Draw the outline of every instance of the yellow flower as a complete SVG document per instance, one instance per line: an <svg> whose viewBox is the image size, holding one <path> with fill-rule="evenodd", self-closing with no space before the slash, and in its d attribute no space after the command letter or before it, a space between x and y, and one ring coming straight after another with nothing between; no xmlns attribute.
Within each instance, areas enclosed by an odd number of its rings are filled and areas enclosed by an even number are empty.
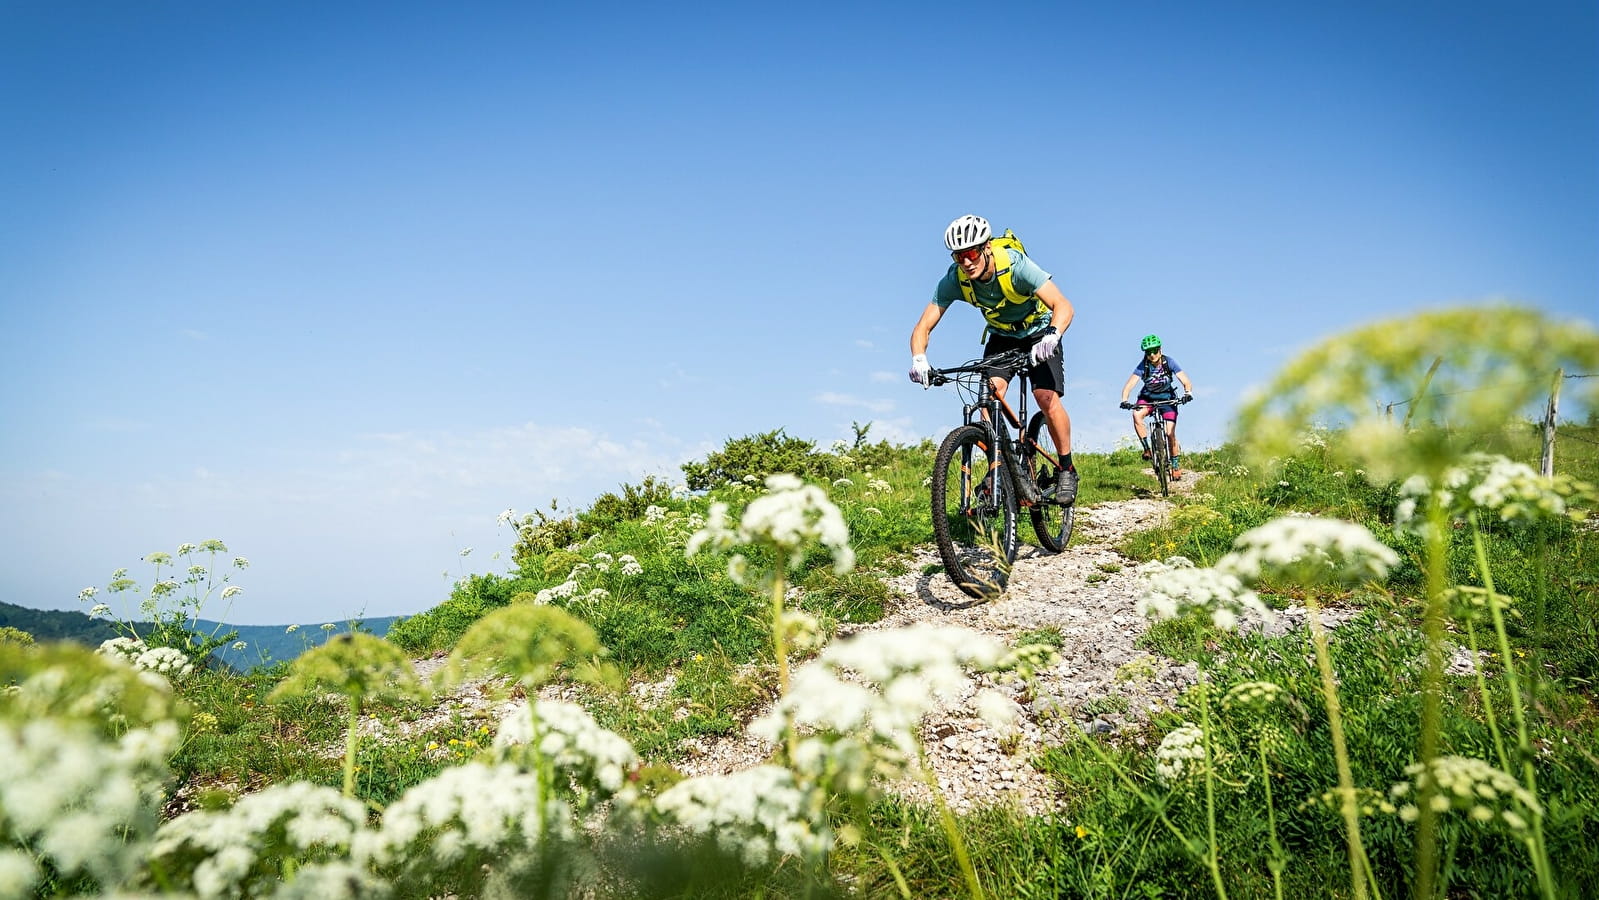
<svg viewBox="0 0 1599 900"><path fill-rule="evenodd" d="M1078 839L1082 839L1089 835L1089 831L1081 825L1075 826L1075 835Z"/></svg>

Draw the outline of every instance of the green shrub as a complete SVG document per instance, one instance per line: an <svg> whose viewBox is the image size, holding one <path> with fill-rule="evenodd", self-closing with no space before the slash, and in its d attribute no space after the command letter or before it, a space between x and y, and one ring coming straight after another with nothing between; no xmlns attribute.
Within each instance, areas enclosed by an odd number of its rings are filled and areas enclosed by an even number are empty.
<svg viewBox="0 0 1599 900"><path fill-rule="evenodd" d="M780 429L729 440L722 450L711 452L703 462L689 462L681 466L691 490L704 490L735 483L760 485L770 474L789 473L805 478L829 481L840 474L840 465L837 457L816 451L814 442L791 437Z"/></svg>

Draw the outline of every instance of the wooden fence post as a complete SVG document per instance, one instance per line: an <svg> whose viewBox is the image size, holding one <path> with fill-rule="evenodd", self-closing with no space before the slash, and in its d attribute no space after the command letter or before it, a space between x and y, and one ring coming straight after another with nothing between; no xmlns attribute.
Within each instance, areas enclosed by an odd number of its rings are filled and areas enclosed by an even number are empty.
<svg viewBox="0 0 1599 900"><path fill-rule="evenodd" d="M1562 369L1557 369L1552 382L1551 391L1543 424L1543 438L1540 471L1544 477L1552 477L1554 473L1554 446L1559 394L1564 373Z"/></svg>

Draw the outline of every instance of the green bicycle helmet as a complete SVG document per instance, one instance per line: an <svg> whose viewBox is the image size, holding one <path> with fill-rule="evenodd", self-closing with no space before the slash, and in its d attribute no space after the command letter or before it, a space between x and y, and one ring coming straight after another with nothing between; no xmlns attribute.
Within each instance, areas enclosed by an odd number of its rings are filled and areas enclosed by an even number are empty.
<svg viewBox="0 0 1599 900"><path fill-rule="evenodd" d="M1162 344L1161 338L1154 334L1147 334L1140 342L1140 347L1142 351L1148 351L1155 348L1159 348Z"/></svg>

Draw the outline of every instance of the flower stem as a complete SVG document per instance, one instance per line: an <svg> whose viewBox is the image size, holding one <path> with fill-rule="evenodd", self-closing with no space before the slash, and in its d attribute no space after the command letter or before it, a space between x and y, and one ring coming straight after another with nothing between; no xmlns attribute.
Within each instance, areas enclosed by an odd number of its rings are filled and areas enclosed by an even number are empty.
<svg viewBox="0 0 1599 900"><path fill-rule="evenodd" d="M1283 900L1282 870L1286 863L1286 856L1278 838L1271 784L1271 776L1264 744L1256 740L1262 766L1263 782L1266 796L1270 838L1271 859L1268 865L1273 877L1275 900Z"/></svg>
<svg viewBox="0 0 1599 900"><path fill-rule="evenodd" d="M1208 849L1207 861L1219 899L1227 900L1227 894L1219 869L1219 856L1216 832L1215 799L1215 761L1209 703L1209 684L1200 687L1202 727L1205 745L1205 775Z"/></svg>
<svg viewBox="0 0 1599 900"><path fill-rule="evenodd" d="M1445 530L1448 526L1447 517L1435 491L1427 504L1428 526L1426 532L1426 597L1422 621L1427 646L1422 676L1421 708L1418 761L1429 768L1436 757L1441 722L1442 658L1444 611ZM1417 876L1415 896L1425 898L1434 897L1438 860L1437 834L1438 814L1430 802L1438 788L1430 778L1421 790L1416 803L1419 811L1416 839L1416 860Z"/></svg>
<svg viewBox="0 0 1599 900"><path fill-rule="evenodd" d="M351 697L350 710L350 718L347 733L346 749L343 770L343 797L354 797L354 782L356 752L359 740L359 726L360 703L358 699Z"/></svg>
<svg viewBox="0 0 1599 900"><path fill-rule="evenodd" d="M1339 781L1340 811L1346 824L1346 845L1350 863L1352 896L1358 900L1366 897L1367 877L1364 861L1365 855L1360 832L1356 795L1343 729L1340 704L1325 633L1318 605L1314 597L1307 594L1306 603L1313 644L1321 678Z"/></svg>
<svg viewBox="0 0 1599 900"><path fill-rule="evenodd" d="M1487 595L1487 601L1497 637L1509 694L1511 710L1517 727L1518 747L1524 785L1536 801L1538 795L1533 751L1520 693L1518 676L1507 634L1501 607L1496 594L1476 511L1469 514L1476 557ZM1529 847L1542 894L1551 900L1555 896L1551 869L1543 836L1541 804L1535 802L1530 808L1532 838Z"/></svg>

